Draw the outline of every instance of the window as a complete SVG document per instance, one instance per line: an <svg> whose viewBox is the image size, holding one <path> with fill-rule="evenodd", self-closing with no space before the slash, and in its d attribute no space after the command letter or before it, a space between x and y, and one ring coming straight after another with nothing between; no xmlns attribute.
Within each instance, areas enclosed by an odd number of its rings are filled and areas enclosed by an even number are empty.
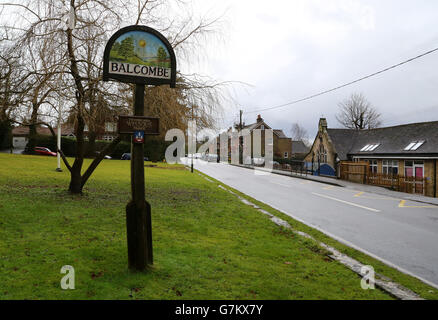
<svg viewBox="0 0 438 320"><path fill-rule="evenodd" d="M359 151L363 152L374 151L378 146L379 148L380 144L368 144L366 145Z"/></svg>
<svg viewBox="0 0 438 320"><path fill-rule="evenodd" d="M112 136L103 136L103 140L108 141L113 141L114 139L114 137Z"/></svg>
<svg viewBox="0 0 438 320"><path fill-rule="evenodd" d="M319 162L322 163L327 163L327 152L325 148L324 149L324 145L321 144L319 148Z"/></svg>
<svg viewBox="0 0 438 320"><path fill-rule="evenodd" d="M396 160L383 160L382 165L382 170L383 174L394 175L398 175L398 161Z"/></svg>
<svg viewBox="0 0 438 320"><path fill-rule="evenodd" d="M416 150L423 145L425 141L420 141L418 142L413 146L411 150L414 151Z"/></svg>
<svg viewBox="0 0 438 320"><path fill-rule="evenodd" d="M288 152L284 152L284 158L287 159L288 157Z"/></svg>
<svg viewBox="0 0 438 320"><path fill-rule="evenodd" d="M412 142L407 146L405 147L404 151L415 151L424 144L425 141L414 141L416 142Z"/></svg>
<svg viewBox="0 0 438 320"><path fill-rule="evenodd" d="M424 172L424 162L422 161L416 161L408 160L410 161L405 161L405 176L408 177L421 177L422 179Z"/></svg>
<svg viewBox="0 0 438 320"><path fill-rule="evenodd" d="M378 161L376 160L371 160L369 161L370 165L370 169L371 173L377 173L378 171Z"/></svg>
<svg viewBox="0 0 438 320"><path fill-rule="evenodd" d="M116 130L116 124L111 122L106 122L105 125L105 131L108 132L115 132Z"/></svg>
<svg viewBox="0 0 438 320"><path fill-rule="evenodd" d="M261 130L265 130L265 126L263 125L261 125L260 128Z"/></svg>

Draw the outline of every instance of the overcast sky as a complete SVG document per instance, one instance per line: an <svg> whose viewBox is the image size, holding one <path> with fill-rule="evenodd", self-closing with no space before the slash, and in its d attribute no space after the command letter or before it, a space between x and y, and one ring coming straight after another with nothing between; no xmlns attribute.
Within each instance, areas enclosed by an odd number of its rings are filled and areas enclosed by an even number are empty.
<svg viewBox="0 0 438 320"><path fill-rule="evenodd" d="M424 0L282 0L260 1L256 0L195 0L193 7L198 14L220 15L225 12L222 41L209 43L208 54L200 71L218 80L243 81L253 87L236 86L234 95L237 102L225 105L226 117L223 127L227 127L238 120L238 110L243 109L245 123L253 123L258 113L248 113L257 109L278 105L302 98L356 79L438 47L438 1ZM299 104L261 113L265 121L274 128L283 130L289 136L291 124L296 121L307 129L312 139L316 133L318 120L322 115L327 118L329 127L339 127L335 117L339 102L356 92L363 93L381 114L384 126L416 122L438 120L438 51L401 67L343 89Z"/></svg>

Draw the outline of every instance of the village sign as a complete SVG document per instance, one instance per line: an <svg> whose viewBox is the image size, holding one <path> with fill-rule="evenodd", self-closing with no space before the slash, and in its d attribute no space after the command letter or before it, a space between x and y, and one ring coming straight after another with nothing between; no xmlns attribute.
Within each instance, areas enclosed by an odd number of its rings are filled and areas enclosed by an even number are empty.
<svg viewBox="0 0 438 320"><path fill-rule="evenodd" d="M157 31L146 26L135 25L123 28L116 32L109 40L104 50L103 81L115 80L123 83L135 83L134 98L134 116L120 116L118 123L118 134L131 134L131 183L132 199L128 204L126 208L127 238L128 246L128 262L129 268L141 271L145 270L147 266L153 264L152 243L151 208L145 197L144 158L144 135L159 135L159 118L144 117L144 103L145 85L169 85L174 89L176 78L176 58L172 47L166 38Z"/></svg>

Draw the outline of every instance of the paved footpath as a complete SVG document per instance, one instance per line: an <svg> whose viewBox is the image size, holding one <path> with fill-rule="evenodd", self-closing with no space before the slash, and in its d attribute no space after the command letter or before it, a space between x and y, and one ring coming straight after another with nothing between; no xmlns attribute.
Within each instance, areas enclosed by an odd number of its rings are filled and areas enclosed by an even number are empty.
<svg viewBox="0 0 438 320"><path fill-rule="evenodd" d="M209 163L198 160L194 163L196 169L258 200L263 202L308 225L319 230L348 245L364 252L406 273L413 275L438 288L438 205L426 202L435 202L432 198L422 202L415 201L415 196L385 190L363 189L370 186L350 184L343 186L339 180L327 181L335 184L322 183L313 177L304 179L252 170L227 164ZM419 197L421 201L425 197Z"/></svg>
<svg viewBox="0 0 438 320"><path fill-rule="evenodd" d="M394 191L381 187L350 182L329 177L325 177L291 173L287 171L279 170L272 170L272 173L288 176L296 178L319 182L331 185L348 188L349 189L373 193L387 196L399 198L402 200L410 200L414 201L438 206L438 198L427 197L425 196ZM239 166L252 170L254 168L245 166ZM265 169L261 168L259 170L266 171Z"/></svg>

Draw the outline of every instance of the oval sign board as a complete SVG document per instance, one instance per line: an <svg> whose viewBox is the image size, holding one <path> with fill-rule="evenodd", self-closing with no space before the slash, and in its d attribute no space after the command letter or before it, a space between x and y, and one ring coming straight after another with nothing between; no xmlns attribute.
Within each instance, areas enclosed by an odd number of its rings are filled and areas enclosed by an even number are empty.
<svg viewBox="0 0 438 320"><path fill-rule="evenodd" d="M172 87L175 87L176 75L176 59L173 49L167 39L159 32L149 27L136 25L123 28L117 31L109 40L105 48L104 59L103 80L108 81L112 79L123 82L150 85L157 85L168 84Z"/></svg>

